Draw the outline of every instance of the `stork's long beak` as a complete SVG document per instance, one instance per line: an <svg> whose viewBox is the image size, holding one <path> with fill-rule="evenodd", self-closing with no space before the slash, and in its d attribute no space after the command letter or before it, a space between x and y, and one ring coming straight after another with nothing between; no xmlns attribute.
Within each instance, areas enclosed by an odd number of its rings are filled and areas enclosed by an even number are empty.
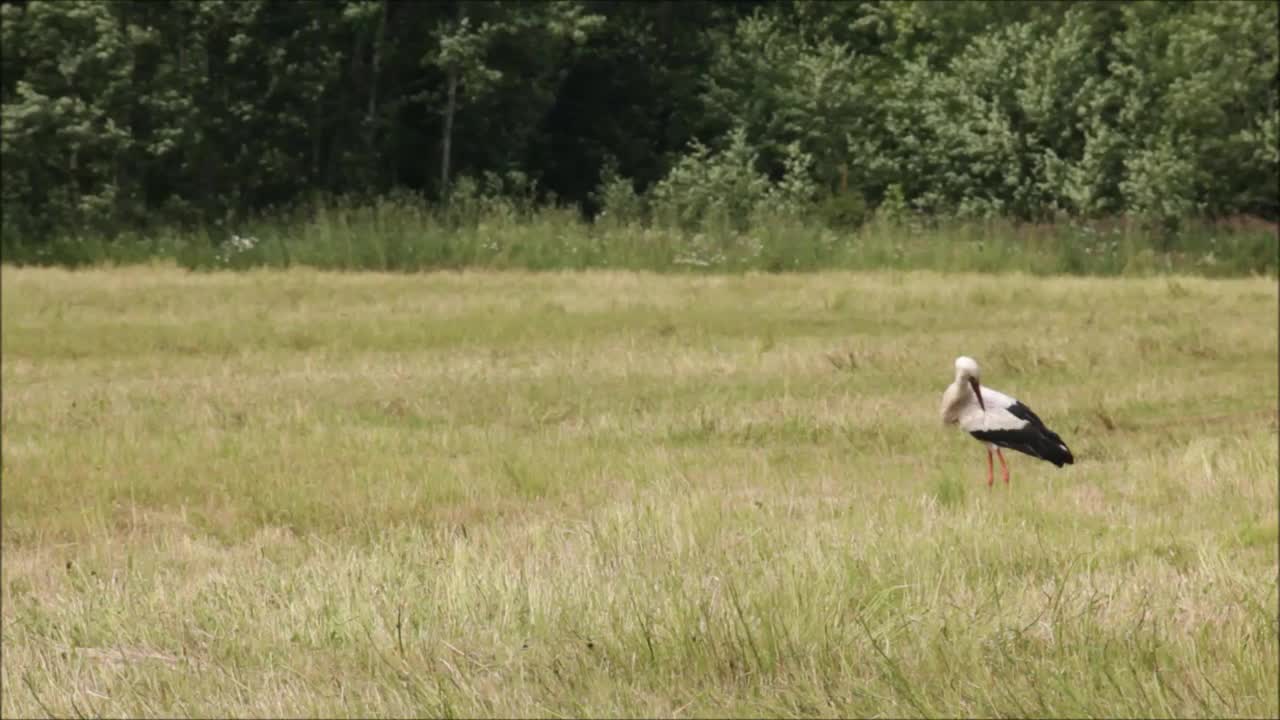
<svg viewBox="0 0 1280 720"><path fill-rule="evenodd" d="M985 405L981 395L979 382L976 378L970 377L969 380L971 386L977 399L981 409L985 412Z"/></svg>

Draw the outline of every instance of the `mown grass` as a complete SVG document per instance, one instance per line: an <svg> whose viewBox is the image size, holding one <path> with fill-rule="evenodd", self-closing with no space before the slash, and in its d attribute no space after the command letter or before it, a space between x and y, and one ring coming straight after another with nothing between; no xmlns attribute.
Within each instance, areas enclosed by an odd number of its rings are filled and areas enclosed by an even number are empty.
<svg viewBox="0 0 1280 720"><path fill-rule="evenodd" d="M717 276L498 272L336 275L307 270L191 274L165 266L70 272L6 267L1 271L3 376L3 715L500 716L1277 716L1277 289L1273 280L1101 279L896 272ZM1026 399L1073 447L1079 462L1063 471L1018 455L1011 485L986 489L982 447L937 420L938 399L961 352L981 360L988 384Z"/></svg>

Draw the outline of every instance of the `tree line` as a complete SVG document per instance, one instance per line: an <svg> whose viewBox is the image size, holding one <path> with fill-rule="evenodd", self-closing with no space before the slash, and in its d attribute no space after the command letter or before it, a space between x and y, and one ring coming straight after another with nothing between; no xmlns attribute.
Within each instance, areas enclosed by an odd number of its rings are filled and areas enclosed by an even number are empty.
<svg viewBox="0 0 1280 720"><path fill-rule="evenodd" d="M783 0L776 2L499 0L454 2L224 0L4 1L0 8L3 79L2 209L6 245L75 232L112 233L164 223L210 223L338 197L370 199L410 191L433 203L447 200L463 182L539 202L694 226L711 213L745 219L756 206L816 208L833 223L857 224L871 210L1026 220L1134 215L1169 223L1185 218L1251 214L1274 220L1280 215L1278 4L1271 2L912 2Z"/></svg>

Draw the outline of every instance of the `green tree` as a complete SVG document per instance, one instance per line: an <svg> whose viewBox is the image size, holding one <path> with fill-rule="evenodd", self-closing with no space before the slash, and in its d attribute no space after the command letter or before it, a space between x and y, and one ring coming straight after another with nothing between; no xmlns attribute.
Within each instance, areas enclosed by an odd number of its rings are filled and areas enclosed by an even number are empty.
<svg viewBox="0 0 1280 720"><path fill-rule="evenodd" d="M447 191L452 163L455 118L466 105L476 105L497 91L502 91L505 98L516 98L521 91L535 108L520 119L536 122L536 115L545 114L554 96L566 50L580 47L603 22L603 17L585 11L581 4L572 2L540 3L487 2L483 3L457 3L455 17L439 24L434 34L435 45L422 59L424 65L437 68L444 76L440 164L440 188ZM519 65L524 75L515 83L508 81L512 65Z"/></svg>
<svg viewBox="0 0 1280 720"><path fill-rule="evenodd" d="M5 68L22 67L9 88L7 76L2 115L3 207L7 225L29 234L49 232L61 225L106 230L125 213L138 184L124 162L135 144L129 132L132 61L129 36L106 4L79 1L53 4L42 2L1 6Z"/></svg>
<svg viewBox="0 0 1280 720"><path fill-rule="evenodd" d="M786 148L794 142L815 158L819 180L831 186L850 162L849 133L874 132L877 118L876 87L878 64L874 59L859 56L847 45L822 36L808 41L796 26L771 13L759 11L739 21L731 34L718 43L708 76L705 100L708 114L736 127L745 128L748 140L760 149L763 161L771 176L780 177Z"/></svg>

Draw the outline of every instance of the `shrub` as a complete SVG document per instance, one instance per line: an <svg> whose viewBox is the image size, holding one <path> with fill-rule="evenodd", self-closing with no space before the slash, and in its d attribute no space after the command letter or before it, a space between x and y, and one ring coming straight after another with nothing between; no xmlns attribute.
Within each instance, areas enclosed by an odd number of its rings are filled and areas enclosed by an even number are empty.
<svg viewBox="0 0 1280 720"><path fill-rule="evenodd" d="M749 223L753 210L769 193L769 180L756 169L757 152L747 144L745 131L740 128L730 133L728 145L723 151L716 152L699 142L692 143L690 151L678 160L667 175L652 188L650 198L655 220L662 224L690 231L718 228L742 231Z"/></svg>
<svg viewBox="0 0 1280 720"><path fill-rule="evenodd" d="M602 169L600 181L596 191L592 193L592 199L601 207L595 222L614 227L643 223L646 216L645 200L635 189L632 181L620 175L616 159L609 156Z"/></svg>
<svg viewBox="0 0 1280 720"><path fill-rule="evenodd" d="M824 198L818 209L818 213L826 226L834 230L849 230L856 229L862 226L866 220L867 212L867 205L865 199L861 193L854 191L845 191L831 194Z"/></svg>

